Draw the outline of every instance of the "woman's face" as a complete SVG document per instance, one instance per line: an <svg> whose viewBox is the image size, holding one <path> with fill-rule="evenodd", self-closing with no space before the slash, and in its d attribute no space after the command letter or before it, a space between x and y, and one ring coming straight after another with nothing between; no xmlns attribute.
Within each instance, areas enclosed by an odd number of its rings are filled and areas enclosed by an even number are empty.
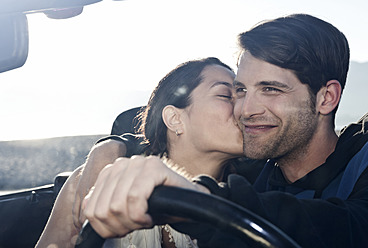
<svg viewBox="0 0 368 248"><path fill-rule="evenodd" d="M242 155L242 135L240 130L236 124L233 114L233 82L235 75L233 72L219 65L211 65L204 68L201 74L203 81L195 88L191 94L191 104L185 110L185 118L186 127L185 131L189 141L197 151L210 152L216 152L220 154L224 154L226 158L235 155L237 156Z"/></svg>

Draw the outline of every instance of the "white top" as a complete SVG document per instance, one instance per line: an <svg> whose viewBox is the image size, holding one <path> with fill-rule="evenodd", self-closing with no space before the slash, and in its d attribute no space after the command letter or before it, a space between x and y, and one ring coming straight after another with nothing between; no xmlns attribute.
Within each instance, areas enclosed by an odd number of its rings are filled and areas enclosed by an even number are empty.
<svg viewBox="0 0 368 248"><path fill-rule="evenodd" d="M196 240L192 240L188 235L178 232L172 228L168 225L163 226L155 226L151 229L147 229L137 230L129 234L122 238L110 239L106 241L103 247L106 248L161 248L162 232L162 228L165 228L165 231L168 231L169 235L175 243L176 248L198 248L197 243L196 245Z"/></svg>

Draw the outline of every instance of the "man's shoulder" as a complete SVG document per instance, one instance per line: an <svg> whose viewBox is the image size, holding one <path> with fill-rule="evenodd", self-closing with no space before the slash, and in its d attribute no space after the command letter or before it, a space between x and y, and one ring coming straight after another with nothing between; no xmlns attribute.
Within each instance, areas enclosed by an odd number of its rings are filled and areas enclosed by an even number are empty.
<svg viewBox="0 0 368 248"><path fill-rule="evenodd" d="M356 151L356 152L360 150L368 141L368 113L365 114L365 115L356 122L349 125L342 129L339 136L339 140L337 146L354 147L359 150Z"/></svg>

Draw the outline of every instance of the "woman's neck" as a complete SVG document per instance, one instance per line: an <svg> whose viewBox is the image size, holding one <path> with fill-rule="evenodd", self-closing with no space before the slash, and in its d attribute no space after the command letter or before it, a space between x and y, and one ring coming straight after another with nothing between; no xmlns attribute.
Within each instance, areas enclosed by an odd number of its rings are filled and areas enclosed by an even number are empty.
<svg viewBox="0 0 368 248"><path fill-rule="evenodd" d="M178 166L183 168L186 172L193 176L196 176L201 174L205 174L211 176L220 182L222 180L223 174L225 167L226 162L229 158L223 154L215 153L205 153L187 152L183 151L179 152L178 149L172 149L169 153L169 159L174 162Z"/></svg>

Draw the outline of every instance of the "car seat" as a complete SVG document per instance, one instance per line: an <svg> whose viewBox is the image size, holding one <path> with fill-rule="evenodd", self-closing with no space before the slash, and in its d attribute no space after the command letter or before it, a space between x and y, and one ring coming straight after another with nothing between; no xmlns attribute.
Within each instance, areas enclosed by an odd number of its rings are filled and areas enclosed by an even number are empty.
<svg viewBox="0 0 368 248"><path fill-rule="evenodd" d="M113 124L111 132L111 135L121 135L125 133L137 133L139 121L137 117L137 116L140 112L144 110L145 106L140 106L142 107L136 107L125 111L118 115Z"/></svg>

